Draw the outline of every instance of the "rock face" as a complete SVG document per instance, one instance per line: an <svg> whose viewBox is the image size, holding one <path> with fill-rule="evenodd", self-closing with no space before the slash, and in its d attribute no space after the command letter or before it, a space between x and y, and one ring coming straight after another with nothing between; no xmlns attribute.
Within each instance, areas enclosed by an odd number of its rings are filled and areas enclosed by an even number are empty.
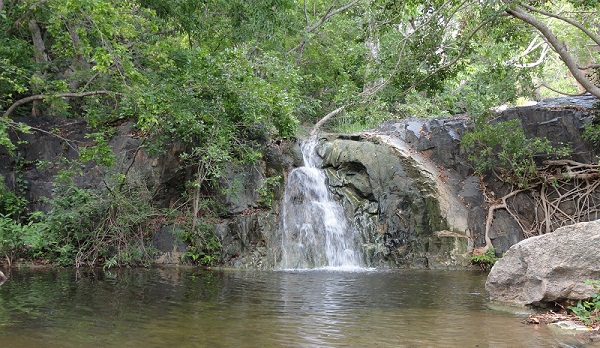
<svg viewBox="0 0 600 348"><path fill-rule="evenodd" d="M381 134L366 136L339 136L333 135L322 138L319 153L323 159L323 165L329 180L329 185L341 201L355 229L362 233L364 255L367 266L374 267L459 268L467 265L469 244L468 227L468 211L455 186L449 183L455 173L445 172L444 177L433 163L406 148L394 138Z"/></svg>
<svg viewBox="0 0 600 348"><path fill-rule="evenodd" d="M321 136L319 151L331 190L342 204L354 228L362 233L361 245L366 264L373 267L432 268L460 268L468 264L468 252L485 244L486 215L488 206L480 189L481 179L475 175L460 145L460 139L470 126L468 117L457 116L452 118L408 119L389 121L370 131L354 135L325 134ZM268 269L276 266L281 257L281 243L279 215L284 184L274 187L272 206L270 210L263 204L259 193L266 178L284 178L292 168L302 165L298 143L291 141L274 141L265 145L262 160L246 165L232 165L221 180L231 190L217 198L224 208L214 229L224 247L220 260L225 266ZM90 163L74 179L79 187L90 188L101 186L102 178L110 171L121 173L127 170L145 182L153 193L153 206L170 207L176 205L193 173L179 164L179 149L174 145L159 156L153 156L144 150L143 139L138 138L129 123L118 126L110 145L117 156L117 167L109 169ZM67 161L77 158L77 149L68 146L58 138L40 132L21 136L28 144L19 146L16 156L11 156L0 148L0 173L8 187L16 191L24 189L32 211L50 209L43 198L52 196L54 177ZM572 159L586 163L597 163L597 153L593 146L582 139L584 125L592 119L591 107L598 101L591 97L557 99L531 106L508 109L498 115L498 120L518 119L527 136L546 136L556 145L562 143L572 148ZM498 210L495 215L488 236L497 252L501 254L525 238L520 227L506 211ZM86 125L84 120L36 118L18 120L42 129L60 128L62 136L74 140L75 146L84 147L93 143L85 137ZM161 262L178 262L185 248L180 245L167 226L158 226L154 240L155 245L163 254ZM513 203L528 222L539 215L525 192L515 197ZM506 193L506 186L492 181L487 183L499 197ZM19 183L27 183L26 187L19 187Z"/></svg>
<svg viewBox="0 0 600 348"><path fill-rule="evenodd" d="M549 234L533 237L520 242L512 246L501 260L494 265L489 275L485 286L492 300L507 303L519 305L542 305L546 303L561 302L567 300L588 298L592 292L591 286L583 284L586 279L600 279L600 220L562 227Z"/></svg>

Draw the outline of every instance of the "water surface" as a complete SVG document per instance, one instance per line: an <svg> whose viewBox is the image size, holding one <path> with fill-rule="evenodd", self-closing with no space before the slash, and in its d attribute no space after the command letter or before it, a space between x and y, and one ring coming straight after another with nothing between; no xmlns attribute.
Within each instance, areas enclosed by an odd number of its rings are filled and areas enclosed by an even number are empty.
<svg viewBox="0 0 600 348"><path fill-rule="evenodd" d="M477 272L445 271L374 271L352 272L321 271L259 272L225 271L200 271L189 269L171 269L131 270L110 272L63 270L46 271L12 270L10 279L0 287L0 347L555 347L584 346L584 340L570 335L556 336L545 327L523 324L524 315L493 310L489 308L484 288L485 274Z"/></svg>

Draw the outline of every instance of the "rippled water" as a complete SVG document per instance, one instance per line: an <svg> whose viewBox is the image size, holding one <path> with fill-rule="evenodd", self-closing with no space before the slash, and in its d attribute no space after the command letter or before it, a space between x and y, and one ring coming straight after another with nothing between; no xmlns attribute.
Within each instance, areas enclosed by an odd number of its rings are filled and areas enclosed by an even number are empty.
<svg viewBox="0 0 600 348"><path fill-rule="evenodd" d="M0 287L0 347L556 347L583 346L583 340L573 336L555 336L546 327L523 324L524 315L490 310L484 289L485 274L477 272L399 271L338 272L332 271L279 272L197 271L186 269L155 269L151 270L132 270L111 273L67 270L35 271L13 270L9 281Z"/></svg>

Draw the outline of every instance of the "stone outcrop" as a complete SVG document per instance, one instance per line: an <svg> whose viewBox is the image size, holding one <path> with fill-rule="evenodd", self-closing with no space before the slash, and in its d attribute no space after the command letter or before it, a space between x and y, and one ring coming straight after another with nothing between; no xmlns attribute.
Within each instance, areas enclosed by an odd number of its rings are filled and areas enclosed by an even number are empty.
<svg viewBox="0 0 600 348"><path fill-rule="evenodd" d="M518 305L540 305L558 303L568 300L588 298L592 292L592 286L583 284L586 279L600 279L600 220L590 222L585 222L563 227L552 233L534 237L524 240L512 246L508 251L493 267L489 275L485 286L490 295L491 300Z"/></svg>
<svg viewBox="0 0 600 348"><path fill-rule="evenodd" d="M449 182L455 179L454 174L445 170L443 175L433 162L420 156L416 151L412 152L396 139L380 133L376 135L346 136L331 135L322 138L319 153L323 159L323 166L328 177L330 187L340 198L355 229L361 232L363 240L363 252L367 266L376 267L458 268L468 265L469 235L467 209L459 194L459 190Z"/></svg>

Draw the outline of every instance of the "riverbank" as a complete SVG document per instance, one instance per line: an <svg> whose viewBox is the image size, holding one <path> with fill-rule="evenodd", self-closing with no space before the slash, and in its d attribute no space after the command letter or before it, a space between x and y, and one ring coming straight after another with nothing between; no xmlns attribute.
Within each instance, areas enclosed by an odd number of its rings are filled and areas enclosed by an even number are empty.
<svg viewBox="0 0 600 348"><path fill-rule="evenodd" d="M525 323L533 325L543 325L548 326L551 330L562 331L573 334L585 340L589 343L596 342L600 342L600 322L596 322L588 325L573 314L558 313L551 311L550 312L529 315L524 321Z"/></svg>

